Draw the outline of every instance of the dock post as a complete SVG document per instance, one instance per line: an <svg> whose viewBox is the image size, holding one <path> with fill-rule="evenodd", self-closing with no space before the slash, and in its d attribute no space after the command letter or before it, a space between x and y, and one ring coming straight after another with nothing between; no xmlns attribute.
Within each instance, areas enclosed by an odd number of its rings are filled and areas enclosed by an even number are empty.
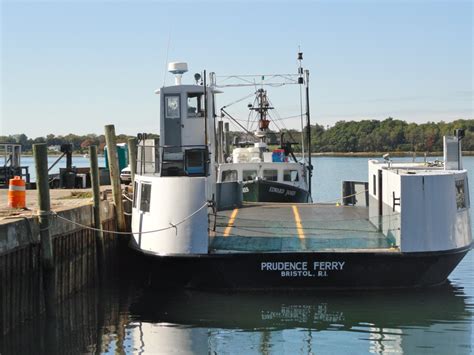
<svg viewBox="0 0 474 355"><path fill-rule="evenodd" d="M225 150L225 154L227 158L230 154L230 137L229 122L225 122L224 125L224 132Z"/></svg>
<svg viewBox="0 0 474 355"><path fill-rule="evenodd" d="M55 302L56 292L55 267L52 240L49 229L51 224L50 199L48 176L47 146L45 143L33 144L33 151L35 160L36 174L36 180L39 208L38 216L40 233L40 241L44 296L46 313L48 317L55 317Z"/></svg>
<svg viewBox="0 0 474 355"><path fill-rule="evenodd" d="M131 175L131 183L133 187L134 185L134 180L136 172L137 156L137 139L135 138L129 138L128 141L128 146L129 160Z"/></svg>
<svg viewBox="0 0 474 355"><path fill-rule="evenodd" d="M97 153L97 146L91 145L89 148L90 166L90 170L91 184L93 192L93 214L94 218L93 225L96 230L95 232L96 248L97 252L96 257L98 267L99 277L101 281L104 273L104 242L100 212L100 190L99 173Z"/></svg>
<svg viewBox="0 0 474 355"><path fill-rule="evenodd" d="M111 180L113 197L115 208L116 215L118 223L118 228L120 232L126 232L126 227L124 211L122 197L122 192L120 180L120 173L119 169L117 152L116 141L115 129L114 125L105 125L105 134L107 149L108 160L109 164L110 180Z"/></svg>

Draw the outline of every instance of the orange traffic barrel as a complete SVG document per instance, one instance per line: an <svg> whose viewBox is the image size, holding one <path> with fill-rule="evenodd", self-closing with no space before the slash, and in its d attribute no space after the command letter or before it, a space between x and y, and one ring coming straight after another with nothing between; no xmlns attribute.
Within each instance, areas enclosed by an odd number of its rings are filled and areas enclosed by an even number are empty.
<svg viewBox="0 0 474 355"><path fill-rule="evenodd" d="M8 202L8 206L12 208L26 208L26 192L25 181L19 176L15 176L14 178L9 180Z"/></svg>

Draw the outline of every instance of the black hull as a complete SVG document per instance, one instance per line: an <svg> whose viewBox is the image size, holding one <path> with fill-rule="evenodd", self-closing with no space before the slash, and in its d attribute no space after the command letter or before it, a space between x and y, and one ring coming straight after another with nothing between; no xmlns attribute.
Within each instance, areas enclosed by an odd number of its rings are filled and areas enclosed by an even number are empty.
<svg viewBox="0 0 474 355"><path fill-rule="evenodd" d="M289 185L267 180L253 180L255 181L244 182L242 192L243 190L243 200L251 202L274 202L297 203L304 203L309 202L309 192L300 188Z"/></svg>
<svg viewBox="0 0 474 355"><path fill-rule="evenodd" d="M357 289L404 288L432 286L444 283L449 275L470 249L470 246L450 251L418 253L362 252L266 253L237 253L182 256L158 256L137 251L139 257L152 287L161 288L169 288L244 290L301 289Z"/></svg>

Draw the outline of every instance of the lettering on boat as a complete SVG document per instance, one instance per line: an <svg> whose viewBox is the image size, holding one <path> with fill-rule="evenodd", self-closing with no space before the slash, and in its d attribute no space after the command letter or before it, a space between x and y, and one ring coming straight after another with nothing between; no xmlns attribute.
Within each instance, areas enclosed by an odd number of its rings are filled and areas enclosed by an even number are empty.
<svg viewBox="0 0 474 355"><path fill-rule="evenodd" d="M288 196L294 196L296 195L296 191L294 190L288 190L283 188L279 188L272 186L269 187L269 192L283 195Z"/></svg>
<svg viewBox="0 0 474 355"><path fill-rule="evenodd" d="M331 271L342 271L345 265L345 261L316 261L309 263L306 261L281 261L279 262L261 262L260 267L260 271L275 271L279 272L281 277L327 277Z"/></svg>
<svg viewBox="0 0 474 355"><path fill-rule="evenodd" d="M285 193L285 189L281 188L273 187L275 186L270 186L269 188L269 192L274 193L280 194L284 194Z"/></svg>

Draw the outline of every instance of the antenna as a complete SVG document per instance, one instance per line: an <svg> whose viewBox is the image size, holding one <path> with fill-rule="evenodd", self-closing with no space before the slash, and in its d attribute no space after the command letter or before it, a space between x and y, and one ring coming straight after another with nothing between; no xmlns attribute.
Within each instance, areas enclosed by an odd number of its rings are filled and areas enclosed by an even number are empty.
<svg viewBox="0 0 474 355"><path fill-rule="evenodd" d="M166 65L168 62L169 51L170 47L171 37L171 31L169 32L168 41L166 54L165 67L165 68L163 76L163 87L165 86L166 80L166 73L167 73L166 69Z"/></svg>

